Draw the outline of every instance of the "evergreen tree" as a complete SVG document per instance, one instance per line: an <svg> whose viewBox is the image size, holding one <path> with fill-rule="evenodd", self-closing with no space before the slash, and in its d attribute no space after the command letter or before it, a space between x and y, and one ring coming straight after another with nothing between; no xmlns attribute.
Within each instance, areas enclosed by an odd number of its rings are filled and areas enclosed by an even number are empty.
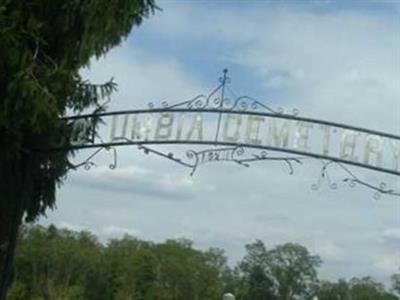
<svg viewBox="0 0 400 300"><path fill-rule="evenodd" d="M71 129L62 119L68 109L78 114L87 108L102 110L101 101L115 91L115 84L111 81L101 85L93 85L82 79L78 71L87 65L92 57L100 57L123 40L129 33L133 26L137 26L157 8L153 0L118 0L112 1L94 0L0 0L0 142L1 146L0 155L0 259L7 266L1 279L0 299L4 299L4 292L15 246L15 237L23 216L29 221L33 221L55 203L55 192L57 185L61 184L71 166L67 160L72 151L67 147L61 151L47 151L55 144L59 142L61 137L69 137ZM97 125L94 119L93 129Z"/></svg>

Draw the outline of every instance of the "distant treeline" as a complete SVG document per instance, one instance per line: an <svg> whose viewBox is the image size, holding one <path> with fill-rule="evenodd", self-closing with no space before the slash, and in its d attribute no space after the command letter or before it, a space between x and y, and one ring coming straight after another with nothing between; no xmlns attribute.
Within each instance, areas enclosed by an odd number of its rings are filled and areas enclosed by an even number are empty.
<svg viewBox="0 0 400 300"><path fill-rule="evenodd" d="M225 292L233 293L238 300L289 300L296 299L311 300L316 296L321 300L397 300L396 293L400 293L400 274L392 275L393 286L388 290L380 283L369 277L332 282L318 280L317 271L322 262L319 257L312 254L302 245L288 243L268 250L260 240L247 245L245 257L233 268L229 266L223 250L214 248L204 251L195 249L189 240L182 239L168 240L163 243L150 242L127 236L121 239L110 240L106 245L99 242L96 236L88 232L79 232L51 227L32 226L22 228L16 258L15 279L7 299L12 300L148 300L220 300Z"/></svg>

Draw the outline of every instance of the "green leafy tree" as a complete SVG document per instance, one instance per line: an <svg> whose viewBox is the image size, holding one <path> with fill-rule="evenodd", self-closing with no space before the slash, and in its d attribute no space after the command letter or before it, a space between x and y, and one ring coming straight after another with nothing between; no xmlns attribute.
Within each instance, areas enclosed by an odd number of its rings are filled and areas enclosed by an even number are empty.
<svg viewBox="0 0 400 300"><path fill-rule="evenodd" d="M59 230L53 226L46 228L37 226L30 228L24 228L20 236L20 243L16 257L16 282L11 290L9 299L30 299L34 297L46 299L101 299L107 293L105 284L106 280L103 270L103 246L98 242L96 237L87 232L75 232L63 229Z"/></svg>
<svg viewBox="0 0 400 300"><path fill-rule="evenodd" d="M123 239L117 240L115 239L110 241L105 251L105 264L108 274L108 283L111 287L112 294L112 298L118 300L125 300L133 299L136 292L135 279L137 275L139 266L137 263L137 257L144 255L143 253L147 253L152 244L147 242L141 241L127 235Z"/></svg>
<svg viewBox="0 0 400 300"><path fill-rule="evenodd" d="M223 272L227 269L226 258L221 250L211 249L203 252L194 249L191 242L183 239L177 240L170 240L160 244L145 242L127 236L123 239L110 241L105 253L109 270L114 299L126 300L130 299L141 300L154 300L159 299L168 300L183 299L206 300L219 300L223 292Z"/></svg>
<svg viewBox="0 0 400 300"><path fill-rule="evenodd" d="M300 245L290 243L275 247L274 249L268 251L262 241L259 240L252 244L246 245L247 254L238 266L239 275L242 279L240 296L239 299L276 299L289 300L297 297L304 298L310 296L314 286L317 281L317 273L316 268L320 266L321 262L319 257L310 254L306 248Z"/></svg>
<svg viewBox="0 0 400 300"><path fill-rule="evenodd" d="M306 247L296 244L288 243L271 250L268 255L268 263L272 277L277 285L278 294L280 299L285 300L289 300L298 297L306 297L311 294L313 285L317 282L317 269L321 263L320 257L315 255L311 255Z"/></svg>
<svg viewBox="0 0 400 300"><path fill-rule="evenodd" d="M232 272L231 268L227 265L227 258L224 251L218 248L211 248L204 253L204 259L207 267L204 276L207 280L214 280L208 289L210 294L214 295L217 299L220 298L220 295L233 291L229 285L229 279L233 277L231 277Z"/></svg>
<svg viewBox="0 0 400 300"><path fill-rule="evenodd" d="M377 300L395 300L398 298L396 296L390 293L385 289L384 285L376 281L370 277L366 277L362 278L353 278L349 281L344 280L342 279L335 283L324 281L319 283L315 293L318 297L319 300L368 300L372 299Z"/></svg>
<svg viewBox="0 0 400 300"><path fill-rule="evenodd" d="M392 294L388 293L385 289L383 284L376 281L370 277L365 277L361 278L354 278L350 280L349 284L351 288L351 298L349 299L356 300L397 300L397 297Z"/></svg>
<svg viewBox="0 0 400 300"><path fill-rule="evenodd" d="M392 275L391 280L392 284L392 288L396 293L400 295L400 273L399 273Z"/></svg>
<svg viewBox="0 0 400 300"><path fill-rule="evenodd" d="M346 280L342 279L341 278L338 282L332 283L334 282L324 281L320 282L317 287L315 291L315 295L317 295L319 300L351 300L350 295L350 287Z"/></svg>
<svg viewBox="0 0 400 300"><path fill-rule="evenodd" d="M49 207L53 207L55 202L55 191L71 167L68 158L73 150L46 151L59 143L62 136L68 141L72 129L62 119L68 110L79 113L87 109L102 110L101 102L115 90L115 84L111 81L102 85L93 85L81 78L78 70L88 65L91 57L100 57L123 40L129 33L133 27L138 25L157 8L153 0L118 0L114 1L92 0L32 0L22 1L0 0L0 142L2 146L0 152L0 260L6 260L6 268L9 272L16 232L24 214L29 222L34 220ZM0 299L3 298L6 277L3 273L1 280ZM8 247L7 260L4 253ZM97 121L93 120L93 129Z"/></svg>
<svg viewBox="0 0 400 300"><path fill-rule="evenodd" d="M246 245L246 254L242 261L239 264L235 274L241 278L236 282L240 283L234 293L241 299L246 300L276 299L276 294L274 288L274 283L269 271L269 264L268 252L263 242L258 239L256 242Z"/></svg>
<svg viewBox="0 0 400 300"><path fill-rule="evenodd" d="M24 225L19 235L20 243L17 249L15 281L6 300L43 300L47 299L74 300L179 300L183 299L198 300L220 300L225 291L234 293L238 300L263 300L300 299L311 300L315 295L320 300L396 300L396 296L388 292L382 284L369 277L352 279L348 281L342 279L337 282L306 280L304 279L315 273L306 266L316 266L316 262L299 265L298 261L310 254L301 246L294 244L287 244L268 250L260 240L246 246L247 254L233 271L226 265L226 256L222 250L213 248L203 251L195 249L190 241L185 239L169 240L163 243L150 242L127 236L109 241L107 245L101 244L94 235L84 231L78 232L54 227L30 226ZM278 289L284 284L290 287L285 289L296 291L289 297ZM298 282L292 282L286 278L295 278ZM313 288L311 293L309 283L313 281ZM302 280L307 283L298 284Z"/></svg>

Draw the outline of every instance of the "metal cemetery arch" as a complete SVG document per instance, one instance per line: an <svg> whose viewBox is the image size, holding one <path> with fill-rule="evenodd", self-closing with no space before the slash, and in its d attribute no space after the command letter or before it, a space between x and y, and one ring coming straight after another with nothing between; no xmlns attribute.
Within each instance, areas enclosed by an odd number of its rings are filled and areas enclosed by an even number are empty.
<svg viewBox="0 0 400 300"><path fill-rule="evenodd" d="M322 120L300 117L296 109L289 113L281 109L275 110L251 97L246 96L236 97L229 86L230 80L225 69L218 86L209 95L200 95L190 100L171 105L163 101L160 108L151 103L147 109L130 110L73 116L64 119L73 127L72 138L68 141L62 141L54 150L67 147L77 149L98 148L85 160L76 166L83 166L88 169L93 165L92 158L103 150L113 151L114 161L109 168L115 168L117 163L115 146L135 145L146 153L155 154L190 168L192 175L200 165L211 162L228 161L247 166L256 161L271 160L279 160L285 162L293 174L293 163L300 163L306 158L319 159L322 163L319 183L312 186L318 189L322 179L327 179L330 187L334 189L338 185L330 180L328 168L334 164L344 172L343 180L351 186L358 184L374 190L376 198L383 194L400 196L400 192L383 183L375 184L359 179L346 165L364 168L400 177L400 136L383 132ZM210 146L199 150L187 150L185 155L177 155L173 153L166 153L150 147L155 145L185 145ZM96 131L94 123L100 117L103 121L101 128ZM271 156L267 151L282 153L278 156ZM86 139L88 131L92 133L90 139Z"/></svg>

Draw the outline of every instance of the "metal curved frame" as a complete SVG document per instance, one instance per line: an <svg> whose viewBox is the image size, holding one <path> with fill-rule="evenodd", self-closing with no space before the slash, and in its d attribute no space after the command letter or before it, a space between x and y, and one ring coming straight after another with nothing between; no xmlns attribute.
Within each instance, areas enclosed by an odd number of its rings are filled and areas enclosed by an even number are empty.
<svg viewBox="0 0 400 300"><path fill-rule="evenodd" d="M323 164L318 182L313 185L313 189L318 189L325 178L330 188L335 189L338 185L330 180L328 169L333 165L338 165L347 176L343 181L352 186L356 184L372 189L376 192L375 196L384 194L400 196L400 192L390 189L383 183L376 185L360 180L344 165L350 165L397 176L400 176L400 171L383 167L371 165L327 155L296 150L288 148L223 141L218 139L223 114L235 114L257 116L310 123L334 127L336 129L344 129L387 138L400 141L400 135L334 122L298 116L299 112L296 108L289 113L280 108L276 110L251 97L245 96L237 97L229 87L230 80L225 69L217 87L207 95L199 95L189 100L170 105L165 101L161 103L160 107L156 107L153 103L149 103L147 109L126 110L109 112L99 112L63 118L66 122L73 122L84 119L93 122L107 116L164 113L191 113L218 114L215 140L133 140L125 138L119 138L106 143L100 138L97 144L93 139L78 145L67 146L68 149L82 149L99 148L83 162L72 167L84 166L87 170L94 164L91 160L104 148L107 152L113 150L114 160L110 167L115 169L117 162L115 147L120 146L136 145L147 154L151 153L163 157L192 169L191 176L201 163L216 161L231 161L247 167L251 162L263 160L279 160L285 162L289 167L290 173L293 174L292 162L299 163L306 158L312 158L320 160ZM208 145L214 147L200 151L188 150L185 158L176 157L173 153L167 153L151 148L152 145ZM241 157L247 148L255 149L262 151L249 157ZM271 156L266 152L267 150L297 156ZM55 152L62 147L51 149ZM227 92L231 94L231 98L226 96Z"/></svg>
<svg viewBox="0 0 400 300"><path fill-rule="evenodd" d="M97 117L103 117L116 115L135 114L144 114L173 112L180 113L180 112L203 113L242 114L267 117L306 122L313 123L321 125L325 125L345 129L352 130L374 135L379 135L383 137L400 140L400 135L398 135L381 131L368 129L366 128L318 119L317 119L282 113L272 113L255 111L241 110L235 110L212 108L195 108L191 109L185 108L154 108L148 109L125 110L101 113L94 115ZM65 121L85 118L89 119L95 116L92 114L83 114L85 115L73 116L64 118Z"/></svg>
<svg viewBox="0 0 400 300"><path fill-rule="evenodd" d="M70 146L67 148L77 149L81 149L103 147L109 147L129 145L147 145L170 144L210 145L231 146L239 146L280 152L297 155L305 156L332 161L345 164L353 165L359 167L395 175L400 175L400 171L374 166L342 159L335 157L321 154L311 153L289 149L264 145L257 145L241 143L233 143L215 140L199 141L176 140L160 141L141 141L125 140L115 142L92 144L87 144L75 146ZM369 134L395 139L400 141L400 136L389 133L344 124L316 119L300 117L293 115L251 111L233 111L225 109L199 109L173 108L169 109L161 108L159 109L127 110L102 113L96 115L96 118L101 117L117 115L136 114L144 114L172 112L180 113L184 112L199 113L236 114L240 114L260 116L282 119L300 121L323 125L331 126L336 128L352 130ZM65 120L88 119L94 116L90 114L66 118Z"/></svg>

